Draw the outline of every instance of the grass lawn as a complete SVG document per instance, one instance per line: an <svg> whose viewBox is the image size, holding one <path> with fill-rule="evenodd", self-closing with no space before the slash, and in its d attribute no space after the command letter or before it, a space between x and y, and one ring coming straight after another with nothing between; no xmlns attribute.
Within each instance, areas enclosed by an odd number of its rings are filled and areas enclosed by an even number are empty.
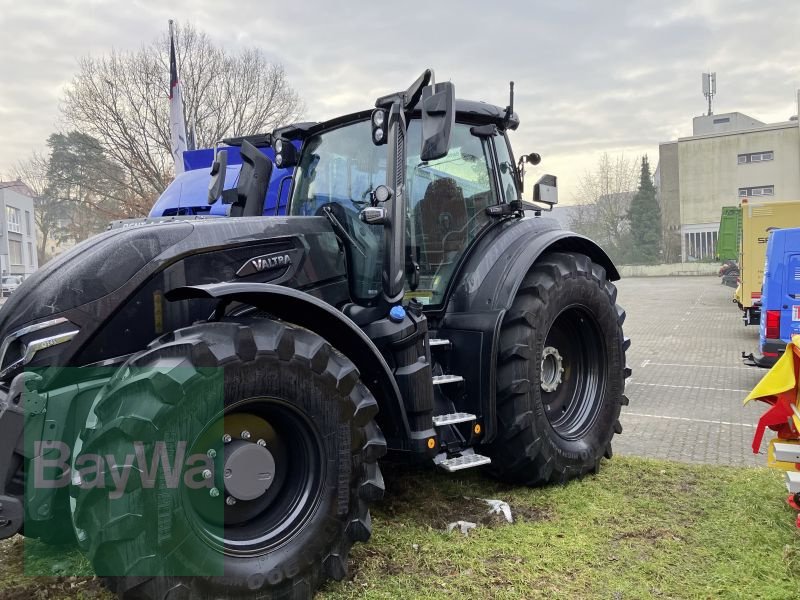
<svg viewBox="0 0 800 600"><path fill-rule="evenodd" d="M786 505L782 474L768 470L702 466L629 458L617 458L604 464L600 474L566 486L533 489L507 487L473 473L457 478L437 473L387 468L387 498L373 510L373 541L353 548L349 580L325 585L319 598L539 598L771 598L783 600L800 597L800 531L794 527L795 513ZM92 599L109 597L93 579L21 577L22 540L17 538L0 546L0 595L3 599L72 598ZM59 573L90 568L76 552L55 548L27 569ZM483 505L463 497L499 498L510 503L517 522L510 525L485 515ZM448 523L459 519L483 522L466 537L443 532Z"/></svg>

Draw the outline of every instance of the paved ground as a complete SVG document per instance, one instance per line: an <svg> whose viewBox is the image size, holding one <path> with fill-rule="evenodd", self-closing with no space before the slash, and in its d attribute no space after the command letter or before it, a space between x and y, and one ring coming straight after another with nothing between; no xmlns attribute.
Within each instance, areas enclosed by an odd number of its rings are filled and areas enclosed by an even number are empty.
<svg viewBox="0 0 800 600"><path fill-rule="evenodd" d="M739 310L731 301L732 289L721 285L717 277L675 277L671 278L630 278L619 282L619 302L626 310L625 334L633 340L628 355L628 365L634 370L626 389L631 404L624 409L622 420L624 433L614 439L615 453L699 463L764 466L765 455L753 455L750 446L756 423L765 405L742 405L742 399L767 371L743 365L740 356L743 350L754 351L758 338L758 328L743 326Z"/></svg>

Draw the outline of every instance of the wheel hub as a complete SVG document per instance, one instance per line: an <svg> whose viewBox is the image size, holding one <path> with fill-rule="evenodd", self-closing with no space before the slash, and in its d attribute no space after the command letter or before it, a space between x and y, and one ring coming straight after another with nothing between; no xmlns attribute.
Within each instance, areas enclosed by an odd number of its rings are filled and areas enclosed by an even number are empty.
<svg viewBox="0 0 800 600"><path fill-rule="evenodd" d="M541 388L546 392L554 392L562 381L562 375L564 371L563 364L563 360L557 349L551 346L543 348L541 366Z"/></svg>
<svg viewBox="0 0 800 600"><path fill-rule="evenodd" d="M223 476L225 489L228 495L240 501L251 501L265 494L274 481L276 472L275 460L271 452L267 448L256 443L238 440L226 446Z"/></svg>

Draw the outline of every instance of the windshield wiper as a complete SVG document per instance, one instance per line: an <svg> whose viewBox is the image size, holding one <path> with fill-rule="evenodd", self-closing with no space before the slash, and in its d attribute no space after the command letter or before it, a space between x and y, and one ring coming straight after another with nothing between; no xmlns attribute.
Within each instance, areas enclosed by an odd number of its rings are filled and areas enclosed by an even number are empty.
<svg viewBox="0 0 800 600"><path fill-rule="evenodd" d="M346 229L336 217L328 206L322 208L323 212L330 222L336 232L348 240L351 245L366 259L366 254L361 246L349 233Z"/></svg>

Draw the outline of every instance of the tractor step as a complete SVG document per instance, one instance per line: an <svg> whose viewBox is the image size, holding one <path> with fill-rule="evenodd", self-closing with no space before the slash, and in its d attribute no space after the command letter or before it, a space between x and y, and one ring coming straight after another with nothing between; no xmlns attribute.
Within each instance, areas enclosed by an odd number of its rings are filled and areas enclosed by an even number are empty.
<svg viewBox="0 0 800 600"><path fill-rule="evenodd" d="M793 444L776 442L773 447L775 460L782 462L795 463L800 463L800 444Z"/></svg>
<svg viewBox="0 0 800 600"><path fill-rule="evenodd" d="M431 348L438 347L447 347L451 344L450 340L446 339L431 338L429 341L429 345Z"/></svg>
<svg viewBox="0 0 800 600"><path fill-rule="evenodd" d="M489 464L491 463L491 459L488 457L473 453L471 453L444 460L438 463L438 466L449 472L453 472L457 471Z"/></svg>
<svg viewBox="0 0 800 600"><path fill-rule="evenodd" d="M438 385L454 383L465 381L463 377L458 375L453 375L447 374L445 375L438 375L432 377L432 381L433 385Z"/></svg>
<svg viewBox="0 0 800 600"><path fill-rule="evenodd" d="M800 471L786 471L786 483L788 491L793 494L800 493Z"/></svg>
<svg viewBox="0 0 800 600"><path fill-rule="evenodd" d="M439 415L433 417L433 423L435 427L442 427L476 420L476 415L469 413L457 412L455 413Z"/></svg>

